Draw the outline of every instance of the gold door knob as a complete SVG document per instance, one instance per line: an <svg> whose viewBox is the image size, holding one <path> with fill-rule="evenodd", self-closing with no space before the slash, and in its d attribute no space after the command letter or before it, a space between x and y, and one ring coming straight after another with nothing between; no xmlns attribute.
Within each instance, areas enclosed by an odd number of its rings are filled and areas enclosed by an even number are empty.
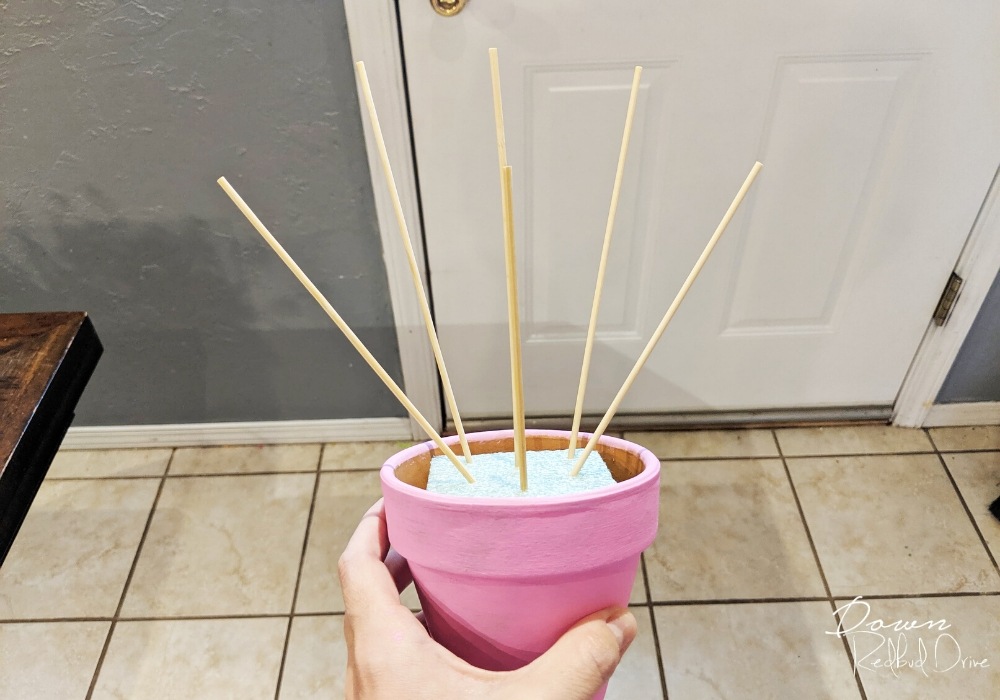
<svg viewBox="0 0 1000 700"><path fill-rule="evenodd" d="M430 0L430 3L435 12L446 17L457 15L465 6L468 0Z"/></svg>

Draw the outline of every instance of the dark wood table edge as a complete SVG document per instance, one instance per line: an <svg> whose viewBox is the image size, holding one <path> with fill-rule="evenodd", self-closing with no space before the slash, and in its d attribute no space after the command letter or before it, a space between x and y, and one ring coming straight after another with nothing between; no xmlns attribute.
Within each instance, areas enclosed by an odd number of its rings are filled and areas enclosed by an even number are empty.
<svg viewBox="0 0 1000 700"><path fill-rule="evenodd" d="M11 505L0 513L0 567L5 558L58 449L74 417L74 410L103 352L103 347L88 315L84 316L79 329L60 360L36 408L31 420L18 441L15 451L4 469L4 478L0 484L0 504L6 503Z"/></svg>

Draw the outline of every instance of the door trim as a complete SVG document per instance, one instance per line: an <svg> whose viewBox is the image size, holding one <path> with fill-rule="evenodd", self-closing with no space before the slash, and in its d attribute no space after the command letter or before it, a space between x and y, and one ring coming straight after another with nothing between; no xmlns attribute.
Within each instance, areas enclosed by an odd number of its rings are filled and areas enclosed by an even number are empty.
<svg viewBox="0 0 1000 700"><path fill-rule="evenodd" d="M894 407L892 424L903 427L920 427L927 424L933 407L938 394L977 316L981 306L1000 269L1000 170L998 168L954 269L963 279L963 285L952 312L944 326L937 326L929 321L924 336L899 392Z"/></svg>
<svg viewBox="0 0 1000 700"><path fill-rule="evenodd" d="M365 62L398 192L422 278L426 282L428 277L424 262L424 239L419 211L416 169L413 157L409 117L396 8L393 0L343 0L353 60ZM393 205L385 184L380 158L365 108L360 98L359 103L378 222L394 317L405 392L432 426L441 431L443 420L439 380L431 346L424 325L421 308L414 292L408 260L401 244ZM427 436L411 417L412 438L422 440Z"/></svg>

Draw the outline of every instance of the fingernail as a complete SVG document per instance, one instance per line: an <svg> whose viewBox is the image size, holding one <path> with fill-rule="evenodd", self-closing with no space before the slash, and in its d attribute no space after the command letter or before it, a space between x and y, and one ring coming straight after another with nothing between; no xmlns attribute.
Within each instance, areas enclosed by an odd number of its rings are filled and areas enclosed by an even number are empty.
<svg viewBox="0 0 1000 700"><path fill-rule="evenodd" d="M626 620L626 617L632 617L631 612L625 611L615 617L606 621L607 624L615 636L621 653L624 653L626 645L626 630L634 624Z"/></svg>

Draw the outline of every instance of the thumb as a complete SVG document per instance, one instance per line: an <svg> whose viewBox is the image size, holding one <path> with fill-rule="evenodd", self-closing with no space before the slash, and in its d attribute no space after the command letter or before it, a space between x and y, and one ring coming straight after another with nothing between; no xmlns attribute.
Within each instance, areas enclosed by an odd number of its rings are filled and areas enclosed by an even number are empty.
<svg viewBox="0 0 1000 700"><path fill-rule="evenodd" d="M511 697L524 698L544 698L548 700L589 700L608 681L637 632L636 620L626 608L612 607L584 618L569 630L544 654L527 666L510 675Z"/></svg>

